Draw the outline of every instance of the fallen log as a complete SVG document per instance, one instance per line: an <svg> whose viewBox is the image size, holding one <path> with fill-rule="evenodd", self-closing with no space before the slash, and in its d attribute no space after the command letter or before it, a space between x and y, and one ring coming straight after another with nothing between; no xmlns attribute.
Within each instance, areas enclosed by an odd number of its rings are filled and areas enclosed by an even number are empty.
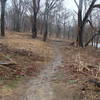
<svg viewBox="0 0 100 100"><path fill-rule="evenodd" d="M14 62L4 62L0 61L0 65L6 66L15 65L17 64Z"/></svg>

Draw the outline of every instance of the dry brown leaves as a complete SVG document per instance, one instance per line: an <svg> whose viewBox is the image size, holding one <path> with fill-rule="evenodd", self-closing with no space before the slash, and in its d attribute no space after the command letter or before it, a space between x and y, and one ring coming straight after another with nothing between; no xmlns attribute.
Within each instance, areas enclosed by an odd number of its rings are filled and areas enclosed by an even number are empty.
<svg viewBox="0 0 100 100"><path fill-rule="evenodd" d="M64 79L69 80L78 80L78 83L77 84L79 89L80 87L82 94L83 92L84 98L83 100L99 100L100 98L100 91L99 87L96 87L95 84L92 84L87 81L90 79L97 79L99 83L100 79L100 50L95 50L97 49L89 47L87 48L79 48L73 47L69 45L65 46L67 47L63 46L62 49L63 47L64 59L63 57L65 65L63 68L65 73L64 73L66 78Z"/></svg>

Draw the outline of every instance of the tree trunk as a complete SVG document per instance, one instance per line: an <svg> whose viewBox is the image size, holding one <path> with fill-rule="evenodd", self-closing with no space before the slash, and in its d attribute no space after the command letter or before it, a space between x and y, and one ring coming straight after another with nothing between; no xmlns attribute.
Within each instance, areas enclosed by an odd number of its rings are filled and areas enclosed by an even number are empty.
<svg viewBox="0 0 100 100"><path fill-rule="evenodd" d="M66 32L65 27L66 25L64 21L63 28L64 26L63 34L63 38L66 38Z"/></svg>
<svg viewBox="0 0 100 100"><path fill-rule="evenodd" d="M35 13L33 17L32 30L32 38L36 38L37 36L37 15Z"/></svg>
<svg viewBox="0 0 100 100"><path fill-rule="evenodd" d="M81 47L83 47L83 26L79 26L78 33L78 38L77 36L78 41L78 45Z"/></svg>
<svg viewBox="0 0 100 100"><path fill-rule="evenodd" d="M5 2L3 0L1 3L1 36L5 36L5 17L4 19L5 15Z"/></svg>
<svg viewBox="0 0 100 100"><path fill-rule="evenodd" d="M46 20L45 25L45 31L43 39L43 41L46 41L47 40L48 30L48 24Z"/></svg>
<svg viewBox="0 0 100 100"><path fill-rule="evenodd" d="M60 38L61 37L60 34L61 30L59 25L57 25L57 27L56 38Z"/></svg>
<svg viewBox="0 0 100 100"><path fill-rule="evenodd" d="M20 32L20 17L19 13L18 13L16 25L16 31L19 32Z"/></svg>
<svg viewBox="0 0 100 100"><path fill-rule="evenodd" d="M46 41L47 40L48 32L48 13L44 16L45 18L44 17L45 23L45 30L43 38L43 41Z"/></svg>
<svg viewBox="0 0 100 100"><path fill-rule="evenodd" d="M98 48L99 38L97 35L96 44L96 50Z"/></svg>

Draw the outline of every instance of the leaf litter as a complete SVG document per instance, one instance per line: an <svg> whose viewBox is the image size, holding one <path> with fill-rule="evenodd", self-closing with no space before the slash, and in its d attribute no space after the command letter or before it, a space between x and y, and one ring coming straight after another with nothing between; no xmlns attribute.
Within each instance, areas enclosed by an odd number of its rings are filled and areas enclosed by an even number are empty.
<svg viewBox="0 0 100 100"><path fill-rule="evenodd" d="M37 40L31 39L31 35L27 34L28 33L23 33L7 32L7 36L5 38L1 39L0 40L0 87L3 87L0 90L1 91L0 94L5 94L6 96L8 91L8 94L10 90L13 86L13 88L17 87L18 84L21 84L20 80L21 81L26 80L31 77L36 77L42 69L44 69L45 64L47 64L52 58L53 54L53 50L51 45L47 43L45 43L38 39Z"/></svg>

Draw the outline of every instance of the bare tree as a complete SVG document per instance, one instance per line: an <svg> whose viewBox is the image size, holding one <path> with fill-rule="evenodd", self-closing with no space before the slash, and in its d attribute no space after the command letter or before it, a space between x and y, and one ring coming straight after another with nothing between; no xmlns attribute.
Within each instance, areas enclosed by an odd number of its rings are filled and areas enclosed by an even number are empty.
<svg viewBox="0 0 100 100"><path fill-rule="evenodd" d="M32 8L33 8L32 23L32 35L33 33L32 37L35 38L37 37L37 16L39 11L40 5L40 0L32 0L33 4Z"/></svg>
<svg viewBox="0 0 100 100"><path fill-rule="evenodd" d="M94 8L98 7L99 9L100 5L100 4L95 4L97 0L92 0L85 14L84 15L83 17L83 5L85 1L86 3L86 0L79 0L79 6L78 3L77 4L76 0L74 0L78 8L78 34L77 38L78 44L80 47L83 47L83 33L85 24L89 21L88 19L90 15Z"/></svg>
<svg viewBox="0 0 100 100"><path fill-rule="evenodd" d="M9 12L12 12L12 15L10 15L12 18L13 30L16 30L14 31L20 32L22 27L21 27L23 23L23 19L24 21L23 17L26 16L26 13L29 5L27 4L29 4L27 0L15 0L17 1L13 0L12 0L11 11Z"/></svg>
<svg viewBox="0 0 100 100"><path fill-rule="evenodd" d="M58 6L60 6L63 1L61 0L46 0L45 5L44 19L45 23L45 33L44 31L43 41L46 41L47 40L48 30L48 21L50 12L56 8Z"/></svg>
<svg viewBox="0 0 100 100"><path fill-rule="evenodd" d="M63 38L65 38L66 37L66 30L68 30L69 31L69 28L70 28L70 24L68 24L69 23L69 16L71 21L71 11L68 11L67 9L64 9L64 11L61 13L61 16L60 16L60 22L63 25ZM68 35L69 35L69 32L68 32ZM68 36L68 37L70 37ZM69 39L69 38L68 39Z"/></svg>
<svg viewBox="0 0 100 100"><path fill-rule="evenodd" d="M1 36L5 36L5 11L6 1L8 0L0 0L1 4Z"/></svg>

